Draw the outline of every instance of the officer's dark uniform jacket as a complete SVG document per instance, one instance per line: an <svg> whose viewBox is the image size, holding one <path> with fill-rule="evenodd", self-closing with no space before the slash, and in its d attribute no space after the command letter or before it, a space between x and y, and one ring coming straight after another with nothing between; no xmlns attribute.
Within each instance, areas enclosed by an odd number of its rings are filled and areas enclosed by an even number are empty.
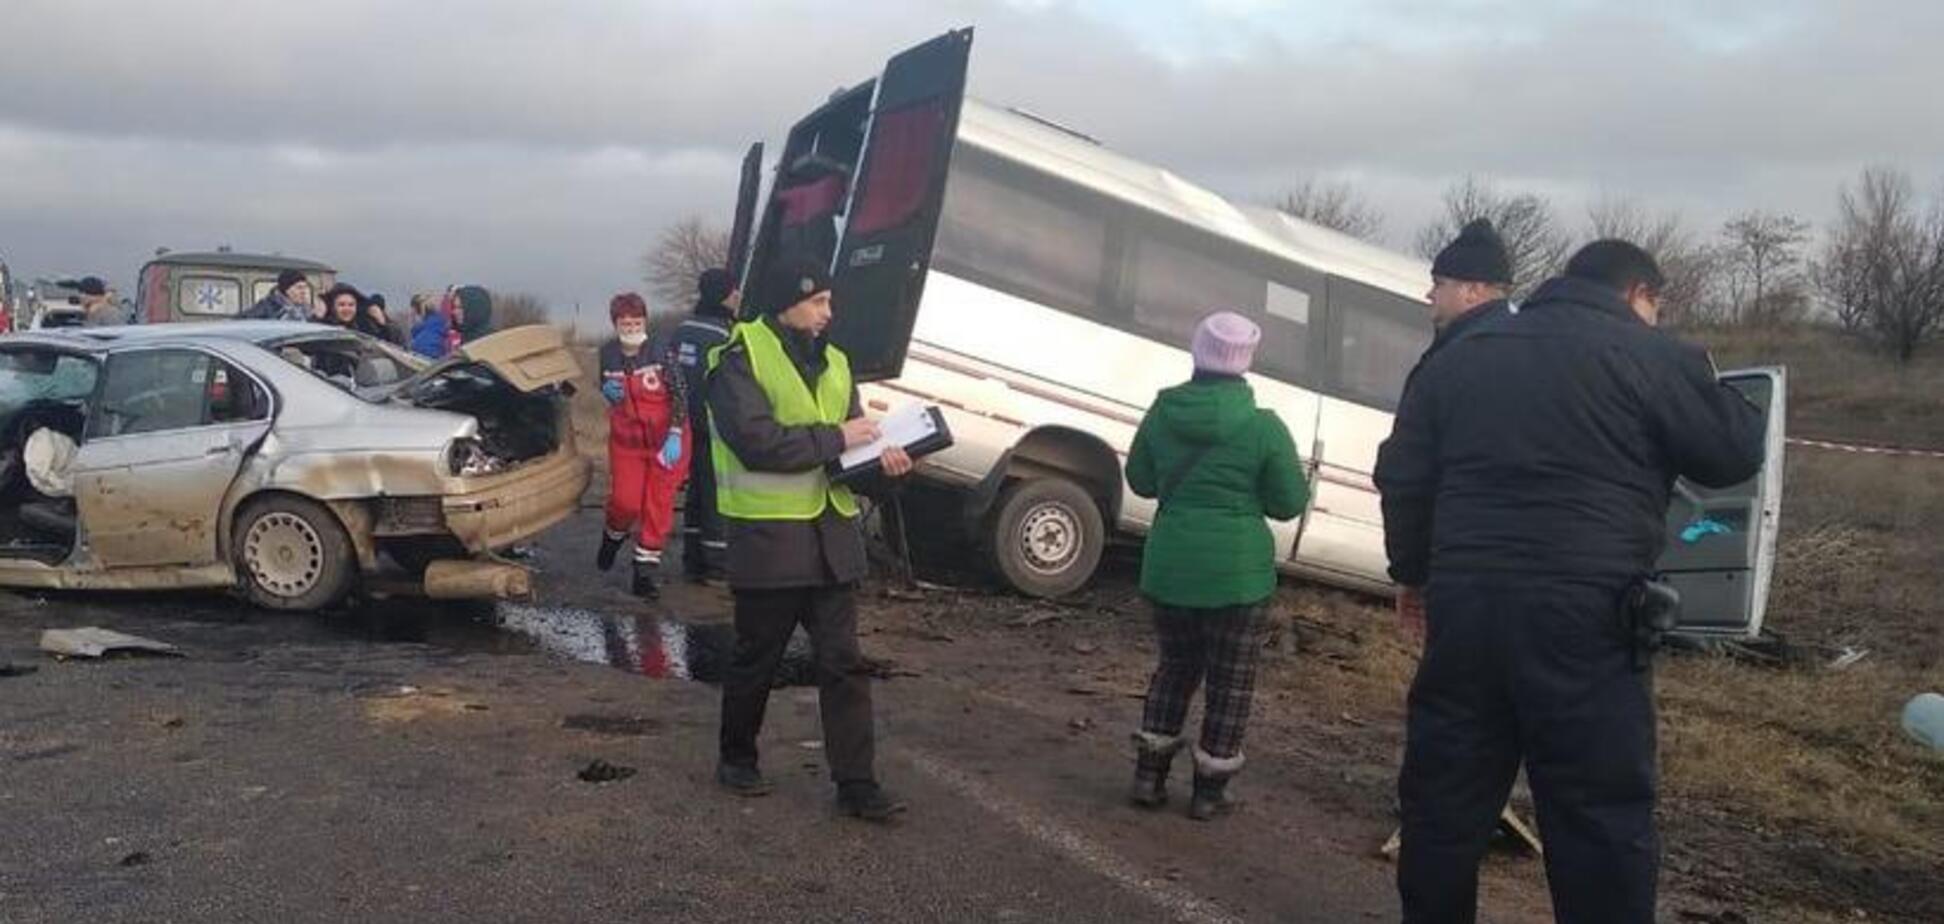
<svg viewBox="0 0 1944 924"><path fill-rule="evenodd" d="M773 589L851 584L866 577L867 561L859 524L832 508L810 521L728 519L728 582L734 589ZM834 425L784 426L775 421L768 399L755 378L744 348L739 343L723 353L720 366L707 378L707 398L715 438L725 440L738 459L752 471L801 472L837 460L844 450L842 431ZM796 368L814 393L816 380L826 369L822 345L765 317L781 339ZM857 394L853 386L847 420L863 415Z"/></svg>
<svg viewBox="0 0 1944 924"><path fill-rule="evenodd" d="M702 426L706 422L705 383L708 351L726 342L735 323L733 315L726 307L698 305L693 313L676 327L672 337L672 355L687 387L690 418Z"/></svg>
<svg viewBox="0 0 1944 924"><path fill-rule="evenodd" d="M1763 422L1757 408L1719 381L1706 353L1642 322L1619 295L1600 285L1567 277L1550 280L1514 313L1479 309L1448 326L1411 375L1390 437L1380 450L1375 479L1381 493L1392 579L1405 586L1422 586L1434 565L1441 571L1511 572L1629 579L1646 573L1660 552L1672 479L1678 474L1710 488L1738 483L1758 471L1763 453Z"/></svg>

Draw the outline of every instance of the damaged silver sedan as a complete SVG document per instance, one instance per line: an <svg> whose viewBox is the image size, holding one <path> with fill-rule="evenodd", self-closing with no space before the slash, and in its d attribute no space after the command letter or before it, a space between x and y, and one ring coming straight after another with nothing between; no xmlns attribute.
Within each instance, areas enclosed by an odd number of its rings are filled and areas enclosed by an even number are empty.
<svg viewBox="0 0 1944 924"><path fill-rule="evenodd" d="M0 336L0 586L124 590L232 587L259 606L306 611L334 605L361 588L411 590L442 598L525 596L531 587L527 570L494 555L571 516L590 480L591 465L575 448L567 401L580 372L559 330L540 326L511 329L482 339L432 365L384 343L352 332L298 322L221 322L47 331ZM387 557L406 577L388 580Z"/></svg>

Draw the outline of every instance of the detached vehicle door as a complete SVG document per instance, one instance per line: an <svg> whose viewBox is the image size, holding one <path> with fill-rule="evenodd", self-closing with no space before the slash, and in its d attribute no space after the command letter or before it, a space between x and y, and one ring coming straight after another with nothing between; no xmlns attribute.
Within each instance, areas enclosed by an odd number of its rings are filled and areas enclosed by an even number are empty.
<svg viewBox="0 0 1944 924"><path fill-rule="evenodd" d="M1729 371L1719 378L1741 392L1760 408L1766 417L1765 462L1760 472L1746 482L1721 489L1709 489L1678 481L1668 512L1666 546L1657 567L1664 579L1681 591L1682 609L1677 631L1689 635L1753 637L1761 632L1773 574L1782 493L1785 443L1786 377L1782 368Z"/></svg>
<svg viewBox="0 0 1944 924"><path fill-rule="evenodd" d="M222 357L189 346L121 349L109 355L75 462L74 490L81 527L94 557L106 568L210 564L225 557L218 545L222 505L244 461L271 428L271 393L258 381Z"/></svg>
<svg viewBox="0 0 1944 924"><path fill-rule="evenodd" d="M943 202L950 156L955 143L965 87L972 31L954 31L891 58L878 83L864 152L834 270L832 339L846 350L859 382L895 378L902 370L921 297Z"/></svg>

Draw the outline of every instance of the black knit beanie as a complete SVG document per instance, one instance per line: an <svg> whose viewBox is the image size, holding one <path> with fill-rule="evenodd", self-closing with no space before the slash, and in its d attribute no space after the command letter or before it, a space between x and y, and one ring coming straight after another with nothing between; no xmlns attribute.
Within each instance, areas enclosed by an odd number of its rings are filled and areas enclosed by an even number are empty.
<svg viewBox="0 0 1944 924"><path fill-rule="evenodd" d="M698 300L701 305L707 307L721 306L734 290L734 281L726 270L719 268L710 268L700 274L698 280Z"/></svg>
<svg viewBox="0 0 1944 924"><path fill-rule="evenodd" d="M1508 286L1513 283L1510 262L1504 243L1488 219L1480 218L1467 223L1453 241L1437 254L1432 267L1432 275L1457 280L1488 283Z"/></svg>
<svg viewBox="0 0 1944 924"><path fill-rule="evenodd" d="M307 276L301 271L293 268L281 270L276 278L275 289L287 295L290 288L298 283L307 281Z"/></svg>
<svg viewBox="0 0 1944 924"><path fill-rule="evenodd" d="M764 273L761 294L757 306L763 313L771 315L780 314L804 300L831 288L828 271L821 265L806 258L785 258Z"/></svg>

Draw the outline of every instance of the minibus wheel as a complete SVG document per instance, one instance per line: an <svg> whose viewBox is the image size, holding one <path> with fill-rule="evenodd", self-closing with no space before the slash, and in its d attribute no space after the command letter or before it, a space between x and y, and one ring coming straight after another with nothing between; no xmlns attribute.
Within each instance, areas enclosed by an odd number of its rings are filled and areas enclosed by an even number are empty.
<svg viewBox="0 0 1944 924"><path fill-rule="evenodd" d="M1091 579L1101 559L1106 539L1103 517L1093 497L1080 486L1063 478L1047 477L1019 481L1007 487L998 499L987 539L994 566L1006 583L1021 593L1042 598L1058 597L1077 591Z"/></svg>

